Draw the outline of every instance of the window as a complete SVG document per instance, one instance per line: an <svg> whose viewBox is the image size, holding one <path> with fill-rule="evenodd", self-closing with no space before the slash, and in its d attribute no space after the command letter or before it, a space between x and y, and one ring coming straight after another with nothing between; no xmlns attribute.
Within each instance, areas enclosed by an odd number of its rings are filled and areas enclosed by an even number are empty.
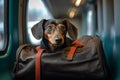
<svg viewBox="0 0 120 80"><path fill-rule="evenodd" d="M7 10L5 9L7 5L3 5L5 4L7 0L0 0L0 56L2 53L1 51L4 51L6 49L7 39L7 28L6 24L7 18L6 20L4 19L8 17L6 17L7 12L4 12Z"/></svg>
<svg viewBox="0 0 120 80"><path fill-rule="evenodd" d="M40 40L36 40L33 36L31 32L31 27L32 29L33 25L40 21L42 19L48 19L52 18L52 16L45 5L44 6L43 0L29 0L28 4L27 13L27 30L26 28L27 32L26 30L27 34L27 38L29 42L30 40L30 43L34 44L38 44Z"/></svg>

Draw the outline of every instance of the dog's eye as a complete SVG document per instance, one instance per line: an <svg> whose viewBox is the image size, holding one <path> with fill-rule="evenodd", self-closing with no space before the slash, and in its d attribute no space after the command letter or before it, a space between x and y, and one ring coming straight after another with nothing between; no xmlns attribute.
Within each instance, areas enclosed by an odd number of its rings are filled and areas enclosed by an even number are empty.
<svg viewBox="0 0 120 80"><path fill-rule="evenodd" d="M52 26L51 28L50 26L47 30L47 33L50 34L53 32Z"/></svg>
<svg viewBox="0 0 120 80"><path fill-rule="evenodd" d="M64 31L66 30L66 27L65 26L61 26L61 30Z"/></svg>
<svg viewBox="0 0 120 80"><path fill-rule="evenodd" d="M48 28L52 28L49 24Z"/></svg>

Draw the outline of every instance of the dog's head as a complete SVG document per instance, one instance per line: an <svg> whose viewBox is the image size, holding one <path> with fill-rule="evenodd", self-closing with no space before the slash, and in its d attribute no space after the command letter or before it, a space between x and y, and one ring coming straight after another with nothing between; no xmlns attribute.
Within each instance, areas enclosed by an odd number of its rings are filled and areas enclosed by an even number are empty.
<svg viewBox="0 0 120 80"><path fill-rule="evenodd" d="M66 35L68 32L69 37L73 40L75 40L77 37L77 28L71 23L67 20L61 19L52 19L46 20L44 19L42 20L38 23L33 26L31 30L32 30L32 32L33 36L37 39L39 39L44 36L51 44L58 46L64 44Z"/></svg>

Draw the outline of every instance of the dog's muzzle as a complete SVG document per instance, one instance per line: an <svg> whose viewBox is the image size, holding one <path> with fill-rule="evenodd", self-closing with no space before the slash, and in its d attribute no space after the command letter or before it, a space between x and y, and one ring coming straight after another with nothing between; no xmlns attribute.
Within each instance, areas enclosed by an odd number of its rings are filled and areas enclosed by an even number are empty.
<svg viewBox="0 0 120 80"><path fill-rule="evenodd" d="M62 37L61 39L58 35L55 39L57 45L61 44L62 40Z"/></svg>
<svg viewBox="0 0 120 80"><path fill-rule="evenodd" d="M56 43L59 43L57 44L61 43L62 39L56 39L56 41L55 39Z"/></svg>

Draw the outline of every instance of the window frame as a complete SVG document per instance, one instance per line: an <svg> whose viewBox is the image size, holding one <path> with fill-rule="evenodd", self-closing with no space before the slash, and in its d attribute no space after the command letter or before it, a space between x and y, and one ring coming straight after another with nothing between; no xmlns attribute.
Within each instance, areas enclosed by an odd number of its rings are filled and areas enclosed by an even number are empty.
<svg viewBox="0 0 120 80"><path fill-rule="evenodd" d="M3 25L4 29L4 45L2 49L0 51L0 56L5 54L6 50L7 52L8 44L9 36L8 35L9 31L8 26L8 16L9 12L8 14L9 10L8 12L9 8L8 5L9 7L8 2L8 0L4 0L4 27Z"/></svg>

